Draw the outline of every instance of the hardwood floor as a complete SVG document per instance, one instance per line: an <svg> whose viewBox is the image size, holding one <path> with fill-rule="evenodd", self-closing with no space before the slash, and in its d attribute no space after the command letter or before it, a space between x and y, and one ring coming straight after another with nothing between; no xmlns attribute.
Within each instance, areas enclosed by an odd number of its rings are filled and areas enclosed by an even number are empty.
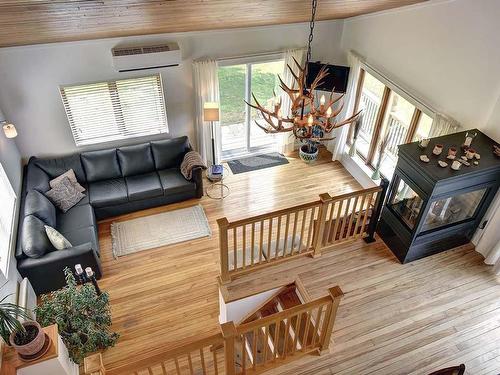
<svg viewBox="0 0 500 375"><path fill-rule="evenodd" d="M345 294L340 306L333 336L334 343L330 354L306 357L269 373L276 374L426 374L437 368L465 362L469 374L498 374L500 370L500 292L498 282L482 262L482 257L469 246L460 248L405 265L400 265L381 240L369 245L359 241L324 252L320 259L302 258L240 278L227 289L233 296L246 289L281 282L298 274L313 298L324 295L328 287L340 284ZM223 202L204 198L121 216L117 220L124 220L201 203L205 210L213 232L212 237L134 254L115 260L111 255L110 220L101 222L99 229L104 276L99 285L110 293L114 328L122 335L117 346L105 352L104 359L107 369L147 357L155 352L177 346L191 337L218 332L218 248L216 219L225 216L233 220L317 199L318 194L325 192L336 195L360 189L359 185L338 162L330 162L325 154L324 159L315 165L307 165L296 159L290 159L290 164L228 177L225 181L230 187L232 193Z"/></svg>

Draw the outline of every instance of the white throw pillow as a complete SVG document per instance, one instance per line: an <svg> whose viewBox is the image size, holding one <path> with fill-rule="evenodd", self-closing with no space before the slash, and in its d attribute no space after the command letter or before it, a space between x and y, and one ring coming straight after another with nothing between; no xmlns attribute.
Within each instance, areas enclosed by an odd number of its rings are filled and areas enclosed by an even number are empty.
<svg viewBox="0 0 500 375"><path fill-rule="evenodd" d="M58 250L62 250L67 249L72 247L72 244L59 232L54 228L49 226L45 225L45 230L48 237L53 246Z"/></svg>

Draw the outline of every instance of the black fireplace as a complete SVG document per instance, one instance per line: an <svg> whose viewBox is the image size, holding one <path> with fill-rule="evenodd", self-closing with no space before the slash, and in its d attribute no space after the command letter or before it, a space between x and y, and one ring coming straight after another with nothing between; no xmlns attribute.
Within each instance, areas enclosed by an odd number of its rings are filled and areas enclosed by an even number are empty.
<svg viewBox="0 0 500 375"><path fill-rule="evenodd" d="M479 156L462 162L458 171L450 168L453 161L447 158L448 150L451 146L457 150L456 158L457 162L465 153L461 148L467 132L456 133L440 137L433 138L425 149L421 149L418 142L399 146L397 166L389 188L388 196L383 208L377 231L382 238L399 260L404 263L418 259L468 243L481 222L482 218L500 186L500 158L492 153L494 141L478 130L473 130L468 133L477 133L470 147L474 149ZM431 152L437 143L443 146L442 155L436 156ZM426 163L420 160L420 156L426 154L430 160ZM443 168L437 162L444 161L449 165Z"/></svg>

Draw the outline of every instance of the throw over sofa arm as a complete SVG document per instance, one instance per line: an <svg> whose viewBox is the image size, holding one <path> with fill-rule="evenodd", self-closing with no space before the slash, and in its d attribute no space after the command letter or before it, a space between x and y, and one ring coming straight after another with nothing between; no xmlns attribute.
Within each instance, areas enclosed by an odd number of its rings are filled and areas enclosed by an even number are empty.
<svg viewBox="0 0 500 375"><path fill-rule="evenodd" d="M63 250L58 250L50 252L39 258L27 258L18 260L18 269L21 275L29 279L37 295L43 294L57 289L66 284L64 272L64 268L67 267L74 269L75 264L80 264L84 267L91 267L95 273L97 279L100 279L102 274L99 258L92 246L90 242Z"/></svg>

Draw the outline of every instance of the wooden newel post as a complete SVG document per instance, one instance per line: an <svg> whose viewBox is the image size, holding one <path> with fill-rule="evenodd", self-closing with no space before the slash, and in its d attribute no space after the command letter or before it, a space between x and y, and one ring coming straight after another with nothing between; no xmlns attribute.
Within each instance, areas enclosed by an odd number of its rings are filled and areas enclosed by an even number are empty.
<svg viewBox="0 0 500 375"><path fill-rule="evenodd" d="M389 182L386 178L382 178L380 184L381 189L377 195L376 201L374 207L367 230L368 236L364 238L365 242L370 243L375 241L375 237L374 237L377 226L383 207L389 184Z"/></svg>
<svg viewBox="0 0 500 375"><path fill-rule="evenodd" d="M321 249L323 245L323 240L324 232L326 224L326 218L328 210L328 207L332 199L332 197L328 193L320 194L320 198L321 204L319 210L317 221L317 224L314 231L313 250L313 257L315 258L321 256Z"/></svg>
<svg viewBox="0 0 500 375"><path fill-rule="evenodd" d="M224 347L225 369L225 375L236 375L235 366L235 341L237 333L236 328L233 321L222 323L221 327L222 335L224 339Z"/></svg>
<svg viewBox="0 0 500 375"><path fill-rule="evenodd" d="M320 342L320 352L322 353L328 350L330 343L337 312L341 299L344 295L340 287L336 286L329 289L329 294L332 299L332 303L327 311L324 323L323 332Z"/></svg>
<svg viewBox="0 0 500 375"><path fill-rule="evenodd" d="M228 227L229 223L226 217L219 219L218 218L217 222L219 230L219 237L220 259L220 279L223 284L227 283L231 280L230 278L229 271L228 248Z"/></svg>

